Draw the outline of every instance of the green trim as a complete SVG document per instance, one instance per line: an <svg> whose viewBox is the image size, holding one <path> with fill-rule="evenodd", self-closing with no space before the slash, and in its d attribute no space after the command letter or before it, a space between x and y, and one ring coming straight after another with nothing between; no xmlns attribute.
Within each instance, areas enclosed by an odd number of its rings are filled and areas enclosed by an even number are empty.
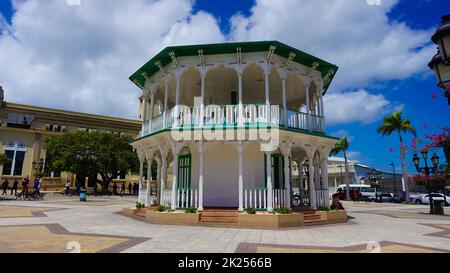
<svg viewBox="0 0 450 273"><path fill-rule="evenodd" d="M315 62L319 64L318 69L324 78L331 69L335 72L330 76L330 80L324 87L324 94L325 94L335 75L339 68L335 65L318 58L295 48L289 46L278 41L256 41L254 42L227 43L213 44L205 44L167 47L155 56L128 78L141 88L144 86L145 80L144 75L150 77L160 71L159 67L155 64L158 62L164 67L170 64L172 60L169 54L170 52L174 52L177 57L194 56L198 56L198 50L202 48L204 55L232 54L236 53L236 48L240 46L242 53L257 52L264 52L268 51L270 46L276 46L274 54L288 59L291 52L297 54L293 61L311 68Z"/></svg>

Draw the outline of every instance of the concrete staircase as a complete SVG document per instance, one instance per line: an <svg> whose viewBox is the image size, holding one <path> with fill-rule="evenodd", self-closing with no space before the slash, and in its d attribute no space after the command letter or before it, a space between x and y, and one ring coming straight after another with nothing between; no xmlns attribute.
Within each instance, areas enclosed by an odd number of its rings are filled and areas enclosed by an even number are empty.
<svg viewBox="0 0 450 273"><path fill-rule="evenodd" d="M327 221L322 220L320 215L315 213L317 212L313 210L308 210L306 211L302 211L303 214L304 212L304 222L305 226L309 226L320 225Z"/></svg>
<svg viewBox="0 0 450 273"><path fill-rule="evenodd" d="M238 224L238 211L236 210L228 210L212 209L210 210L206 210L200 213L200 224L206 225L219 226L237 226Z"/></svg>

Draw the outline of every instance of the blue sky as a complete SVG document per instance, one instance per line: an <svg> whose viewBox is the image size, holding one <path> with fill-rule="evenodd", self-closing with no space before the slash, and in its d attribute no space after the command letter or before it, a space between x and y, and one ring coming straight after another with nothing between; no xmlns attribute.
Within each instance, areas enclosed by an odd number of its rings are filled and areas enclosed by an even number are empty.
<svg viewBox="0 0 450 273"><path fill-rule="evenodd" d="M385 100L389 102L392 108L396 105L403 105L404 115L411 119L420 136L428 132L424 127L425 123L431 128L438 126L450 126L450 108L443 97L432 99L432 93L442 91L436 87L433 75L422 61L421 65L423 69L417 68L413 71L408 70L397 75L395 69L387 67L390 74L376 77L383 72L373 72L370 76L359 78L351 75L346 70L348 66L344 63L337 63L341 69L338 73L345 75L331 86L329 93L356 92L362 89L373 95L382 95ZM187 5L184 12L188 14L189 20L183 20L183 15L166 24L182 25L192 28L202 28L195 26L203 21L213 20L208 24L217 24L218 30L212 29L209 37L199 37L198 41L217 41L231 39L242 39L258 37L256 26L253 34L249 29L258 24L258 12L252 13L252 8L258 3L252 0L229 0L225 1L197 0L193 6ZM400 166L398 140L396 136L382 138L376 134L376 128L380 124L383 115L379 114L374 119L367 123L352 119L348 122L338 122L327 127L327 132L331 134L341 131L346 131L352 140L350 151L353 157L365 164L386 170L390 169L389 163L393 160L399 172ZM420 0L416 1L400 0L386 13L389 20L390 27L403 23L413 31L417 31L417 36L423 35L422 31L430 31L437 27L443 14L450 11L450 0ZM323 52L332 58L340 53L323 50L320 42L309 48L300 41L295 45L295 38L285 33L277 33L273 38L297 47L316 55L315 50ZM243 23L247 22L246 29L250 33L243 36L236 32L232 32L231 17L239 13ZM10 25L13 12L10 1L2 0L0 4L0 13ZM153 48L146 53L142 53L140 60L131 65L135 68L158 49L161 45L154 45L149 43L145 46ZM405 53L411 56L420 55L419 48L416 55L414 48L408 48ZM25 98L18 95L12 98L17 102L30 103ZM414 171L411 163L412 154L407 154L408 169ZM53 102L49 99L37 102L45 106L51 106ZM162 44L174 42L181 43L185 40L171 40L166 37ZM173 27L168 33L179 31L184 28ZM257 7L262 10L268 6L265 1L260 1L265 2ZM73 109L77 107L72 104L66 104L64 108ZM363 39L353 41L354 45L363 44ZM390 56L372 56L376 59L385 58L389 60ZM208 16L197 16L199 12L207 12ZM368 61L361 66L371 66L372 62ZM111 112L110 114L123 115L123 112ZM90 89L87 84L77 88ZM93 113L93 108L81 109ZM431 46L428 39L427 43L419 47ZM187 37L191 36L199 32L189 32ZM361 18L361 24L365 24L365 18ZM409 35L407 39L413 39L415 35ZM198 23L193 18L201 17ZM254 20L249 23L245 20L249 18ZM0 85L3 80L0 70ZM394 153L390 152L391 147L395 149ZM297 16L293 13L285 16ZM15 84L19 90L21 84ZM299 35L293 30L293 35ZM180 11L185 6L180 6ZM83 76L79 75L82 82ZM0 19L0 31L2 24ZM300 30L303 26L297 26ZM215 34L218 38L212 38ZM408 142L412 139L407 137ZM288 37L284 39L279 37Z"/></svg>

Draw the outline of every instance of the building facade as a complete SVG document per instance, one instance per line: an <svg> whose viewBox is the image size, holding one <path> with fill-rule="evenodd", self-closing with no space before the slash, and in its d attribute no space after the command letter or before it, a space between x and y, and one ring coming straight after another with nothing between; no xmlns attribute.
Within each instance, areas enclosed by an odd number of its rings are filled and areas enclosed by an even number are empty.
<svg viewBox="0 0 450 273"><path fill-rule="evenodd" d="M140 161L141 192L139 202L149 204L149 191L143 180L145 170L151 176L151 169L143 170L144 162L156 160L158 164L158 202L170 205L174 210L194 206L201 210L208 208L235 208L242 212L245 208L253 207L259 210L271 211L275 208L292 206L294 180L292 174L294 166L308 166L306 185L302 190L308 197L308 206L315 208L328 205L328 156L337 139L326 135L323 98L337 70L336 66L277 41L182 46L165 48L129 78L143 91L140 101L140 114L143 124L139 137L132 144L137 151ZM172 173L171 182L168 173Z"/></svg>
<svg viewBox="0 0 450 273"><path fill-rule="evenodd" d="M101 131L108 132L136 137L141 127L140 121L61 110L7 102L3 101L3 95L0 105L0 153L4 153L11 159L10 163L0 167L0 177L1 181L8 179L10 183L16 179L20 181L25 177L33 178L37 172L45 172L46 168L46 161L45 151L43 147L45 136L58 135L66 132L83 131ZM75 181L75 174L52 172L44 180L43 188L54 189L60 189L67 179ZM3 90L0 86L1 92L3 94Z"/></svg>

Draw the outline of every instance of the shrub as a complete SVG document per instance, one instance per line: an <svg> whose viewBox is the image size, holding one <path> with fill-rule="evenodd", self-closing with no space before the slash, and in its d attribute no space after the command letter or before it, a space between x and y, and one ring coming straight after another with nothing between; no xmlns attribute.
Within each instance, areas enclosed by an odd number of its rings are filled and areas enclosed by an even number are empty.
<svg viewBox="0 0 450 273"><path fill-rule="evenodd" d="M273 213L276 214L292 214L293 212L294 211L290 208L280 207L282 208L278 208L274 209Z"/></svg>
<svg viewBox="0 0 450 273"><path fill-rule="evenodd" d="M256 214L256 209L252 207L248 208L246 208L245 211L247 214Z"/></svg>
<svg viewBox="0 0 450 273"><path fill-rule="evenodd" d="M325 211L326 212L331 211L331 208L326 206L322 206L324 207L319 207L318 210L321 211Z"/></svg>
<svg viewBox="0 0 450 273"><path fill-rule="evenodd" d="M163 212L167 211L168 207L167 207L163 205L160 205L156 207L155 210L157 212Z"/></svg>
<svg viewBox="0 0 450 273"><path fill-rule="evenodd" d="M193 207L189 207L185 209L185 213L190 213L192 214L197 213L197 208Z"/></svg>
<svg viewBox="0 0 450 273"><path fill-rule="evenodd" d="M145 208L145 204L137 202L136 203L136 209L144 209Z"/></svg>

